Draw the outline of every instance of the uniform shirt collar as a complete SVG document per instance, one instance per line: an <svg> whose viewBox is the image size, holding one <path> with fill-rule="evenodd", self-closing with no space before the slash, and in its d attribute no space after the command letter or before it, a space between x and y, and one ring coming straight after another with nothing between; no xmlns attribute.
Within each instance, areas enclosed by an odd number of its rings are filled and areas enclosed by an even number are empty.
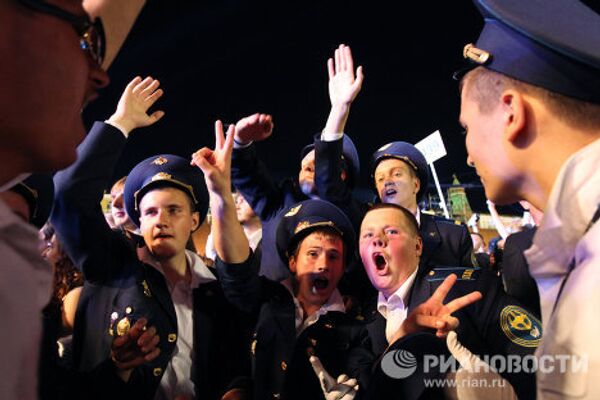
<svg viewBox="0 0 600 400"><path fill-rule="evenodd" d="M286 279L280 282L290 293L292 296L295 308L295 324L297 337L301 334L304 329L317 322L320 317L331 311L335 311L345 313L346 309L342 297L337 288L332 293L327 302L322 306L312 315L305 319L304 318L304 312L299 301L294 295L290 279Z"/></svg>
<svg viewBox="0 0 600 400"><path fill-rule="evenodd" d="M553 186L542 220L534 238L532 247L524 253L530 264L552 264L556 266L548 270L546 266L543 273L553 273L566 269L574 255L577 243L584 233L595 212L600 200L600 176L597 172L600 167L600 140L596 140L570 157L562 167Z"/></svg>
<svg viewBox="0 0 600 400"><path fill-rule="evenodd" d="M544 216L535 234L532 245L524 254L528 262L531 275L536 281L540 292L542 315L543 321L548 319L560 286L559 282L567 273L571 261L575 256L575 250L600 202L600 176L597 172L600 167L600 140L596 140L574 154L563 164L553 186L544 212Z"/></svg>
<svg viewBox="0 0 600 400"><path fill-rule="evenodd" d="M254 250L255 250L262 238L262 229L258 229L249 236L247 237L250 247Z"/></svg>
<svg viewBox="0 0 600 400"><path fill-rule="evenodd" d="M191 272L191 281L190 286L193 290L202 284L217 280L215 276L197 254L189 250L185 250L186 260ZM141 261L149 265L150 265L164 275L162 267L158 261L156 261L149 251L144 246L144 251L142 252L140 257Z"/></svg>
<svg viewBox="0 0 600 400"><path fill-rule="evenodd" d="M379 291L377 307L378 312L387 319L387 312L397 308L405 309L407 306L409 298L410 290L416 278L418 266L413 272L393 294L387 299L385 297L382 292Z"/></svg>

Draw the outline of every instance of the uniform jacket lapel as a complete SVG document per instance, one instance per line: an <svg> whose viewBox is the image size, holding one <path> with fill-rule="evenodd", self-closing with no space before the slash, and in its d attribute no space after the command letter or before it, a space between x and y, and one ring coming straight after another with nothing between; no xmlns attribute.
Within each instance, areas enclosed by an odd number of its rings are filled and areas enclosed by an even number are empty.
<svg viewBox="0 0 600 400"><path fill-rule="evenodd" d="M440 233L433 217L422 212L420 215L420 232L423 242L423 251L420 262L421 269L425 270L429 264L432 255L441 244L441 240Z"/></svg>
<svg viewBox="0 0 600 400"><path fill-rule="evenodd" d="M408 307L408 311L409 315L414 308L423 303L430 297L431 293L431 285L427 278L427 271L420 268L418 272L410 294Z"/></svg>
<svg viewBox="0 0 600 400"><path fill-rule="evenodd" d="M151 266L144 264L145 278L140 284L146 296L155 298L156 300L165 311L174 325L177 326L177 319L170 293L166 284L166 280L161 273Z"/></svg>

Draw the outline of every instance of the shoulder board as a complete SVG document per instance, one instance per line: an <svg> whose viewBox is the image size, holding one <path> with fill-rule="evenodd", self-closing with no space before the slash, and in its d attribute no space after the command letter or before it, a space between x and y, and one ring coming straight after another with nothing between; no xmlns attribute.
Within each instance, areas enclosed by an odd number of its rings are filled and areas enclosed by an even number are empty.
<svg viewBox="0 0 600 400"><path fill-rule="evenodd" d="M481 271L481 268L467 267L438 267L433 269L429 272L426 279L430 282L442 281L451 274L455 274L459 281L472 281L477 280Z"/></svg>
<svg viewBox="0 0 600 400"><path fill-rule="evenodd" d="M435 216L434 218L436 222L441 223L439 222L444 223L455 225L463 225L463 221L459 220L454 219L454 220L439 216Z"/></svg>
<svg viewBox="0 0 600 400"><path fill-rule="evenodd" d="M444 217L445 216L436 215L432 215L433 219L437 222L441 222L452 223L453 221Z"/></svg>

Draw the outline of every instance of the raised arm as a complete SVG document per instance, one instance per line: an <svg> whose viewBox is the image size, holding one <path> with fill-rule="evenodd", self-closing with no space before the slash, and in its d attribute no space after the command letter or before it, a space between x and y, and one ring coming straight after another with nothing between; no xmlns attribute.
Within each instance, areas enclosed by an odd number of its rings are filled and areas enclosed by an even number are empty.
<svg viewBox="0 0 600 400"><path fill-rule="evenodd" d="M193 154L191 164L198 166L203 171L210 196L212 220L211 227L215 249L220 259L227 263L242 263L249 257L249 244L242 227L237 220L236 209L231 189L231 155L235 130L235 126L230 126L225 138L221 121L217 121L215 125L215 149L203 148Z"/></svg>
<svg viewBox="0 0 600 400"><path fill-rule="evenodd" d="M323 134L338 133L343 133L345 128L349 113L351 104L361 90L363 79L362 65L357 68L355 77L353 58L350 47L342 44L335 50L334 59L329 58L327 64L329 79L329 94L331 105L331 109L325 126L322 132Z"/></svg>
<svg viewBox="0 0 600 400"><path fill-rule="evenodd" d="M138 127L150 125L158 120L165 114L161 110L147 116L147 111L162 95L162 89L158 89L159 82L151 78L142 79L138 77L131 81L124 91L114 114L106 123L97 122L77 150L79 159L70 167L58 173L55 177L55 204L51 220L67 252L77 266L83 270L86 280L91 281L103 280L110 272L110 267L117 264L110 260L122 257L133 256L120 234L113 233L103 215L100 204L104 189L109 185L113 169L120 155L130 131Z"/></svg>
<svg viewBox="0 0 600 400"><path fill-rule="evenodd" d="M212 225L211 226L215 249L217 254L216 267L223 290L229 301L241 310L249 312L255 311L261 295L261 285L258 273L258 259L250 250L249 242L237 217L235 205L231 190L231 180L230 176L231 162L231 155L235 130L235 126L230 126L226 138L223 134L223 127L221 122L217 121L215 127L216 144L214 150L204 148L193 154L191 163L199 167L203 171L211 200Z"/></svg>
<svg viewBox="0 0 600 400"><path fill-rule="evenodd" d="M325 126L321 134L316 136L314 141L315 155L315 184L320 198L331 202L342 209L351 219L355 227L359 227L364 213L360 204L352 198L352 188L357 178L358 162L358 154L350 138L345 136L344 132L351 105L361 89L364 77L361 67L357 67L355 76L353 56L350 47L342 44L335 50L334 57L329 59L327 63L329 78L329 95L331 103L331 109ZM342 155L346 161L346 169L343 168ZM349 153L354 153L352 157Z"/></svg>
<svg viewBox="0 0 600 400"><path fill-rule="evenodd" d="M283 194L273 180L265 164L258 158L255 147L252 143L264 140L272 134L274 124L270 115L257 113L240 119L235 126L236 131L232 156L231 175L234 186L244 197L261 220L265 221L275 216L278 210L283 206Z"/></svg>
<svg viewBox="0 0 600 400"><path fill-rule="evenodd" d="M507 229L501 220L494 203L488 199L486 202L489 211L493 222L498 232L502 239L506 239L509 234Z"/></svg>

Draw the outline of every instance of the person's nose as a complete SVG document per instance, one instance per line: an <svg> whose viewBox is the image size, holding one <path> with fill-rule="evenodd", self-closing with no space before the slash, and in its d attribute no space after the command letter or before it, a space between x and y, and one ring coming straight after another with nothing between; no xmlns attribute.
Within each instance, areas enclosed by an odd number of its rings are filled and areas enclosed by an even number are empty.
<svg viewBox="0 0 600 400"><path fill-rule="evenodd" d="M120 209L124 208L123 196L122 195L118 195L120 196L115 197L113 201L112 206L113 208Z"/></svg>
<svg viewBox="0 0 600 400"><path fill-rule="evenodd" d="M379 234L373 238L373 245L377 247L385 247L387 243L386 239L383 234Z"/></svg>
<svg viewBox="0 0 600 400"><path fill-rule="evenodd" d="M157 215L155 223L156 227L161 228L165 228L168 226L169 222L169 218L168 213L161 210L159 210L157 214Z"/></svg>
<svg viewBox="0 0 600 400"><path fill-rule="evenodd" d="M92 90L96 91L105 87L110 83L110 79L106 71L99 65L95 62L90 60L90 69L88 79Z"/></svg>
<svg viewBox="0 0 600 400"><path fill-rule="evenodd" d="M473 167L475 167L474 161L472 159L470 155L468 155L467 158L466 162L468 166Z"/></svg>
<svg viewBox="0 0 600 400"><path fill-rule="evenodd" d="M107 72L99 65L93 60L89 60L89 69L87 87L86 91L85 104L89 103L96 95L99 90L109 85L110 79Z"/></svg>
<svg viewBox="0 0 600 400"><path fill-rule="evenodd" d="M320 272L325 272L329 271L329 262L330 262L326 254L322 253L319 257L317 261L317 271Z"/></svg>

